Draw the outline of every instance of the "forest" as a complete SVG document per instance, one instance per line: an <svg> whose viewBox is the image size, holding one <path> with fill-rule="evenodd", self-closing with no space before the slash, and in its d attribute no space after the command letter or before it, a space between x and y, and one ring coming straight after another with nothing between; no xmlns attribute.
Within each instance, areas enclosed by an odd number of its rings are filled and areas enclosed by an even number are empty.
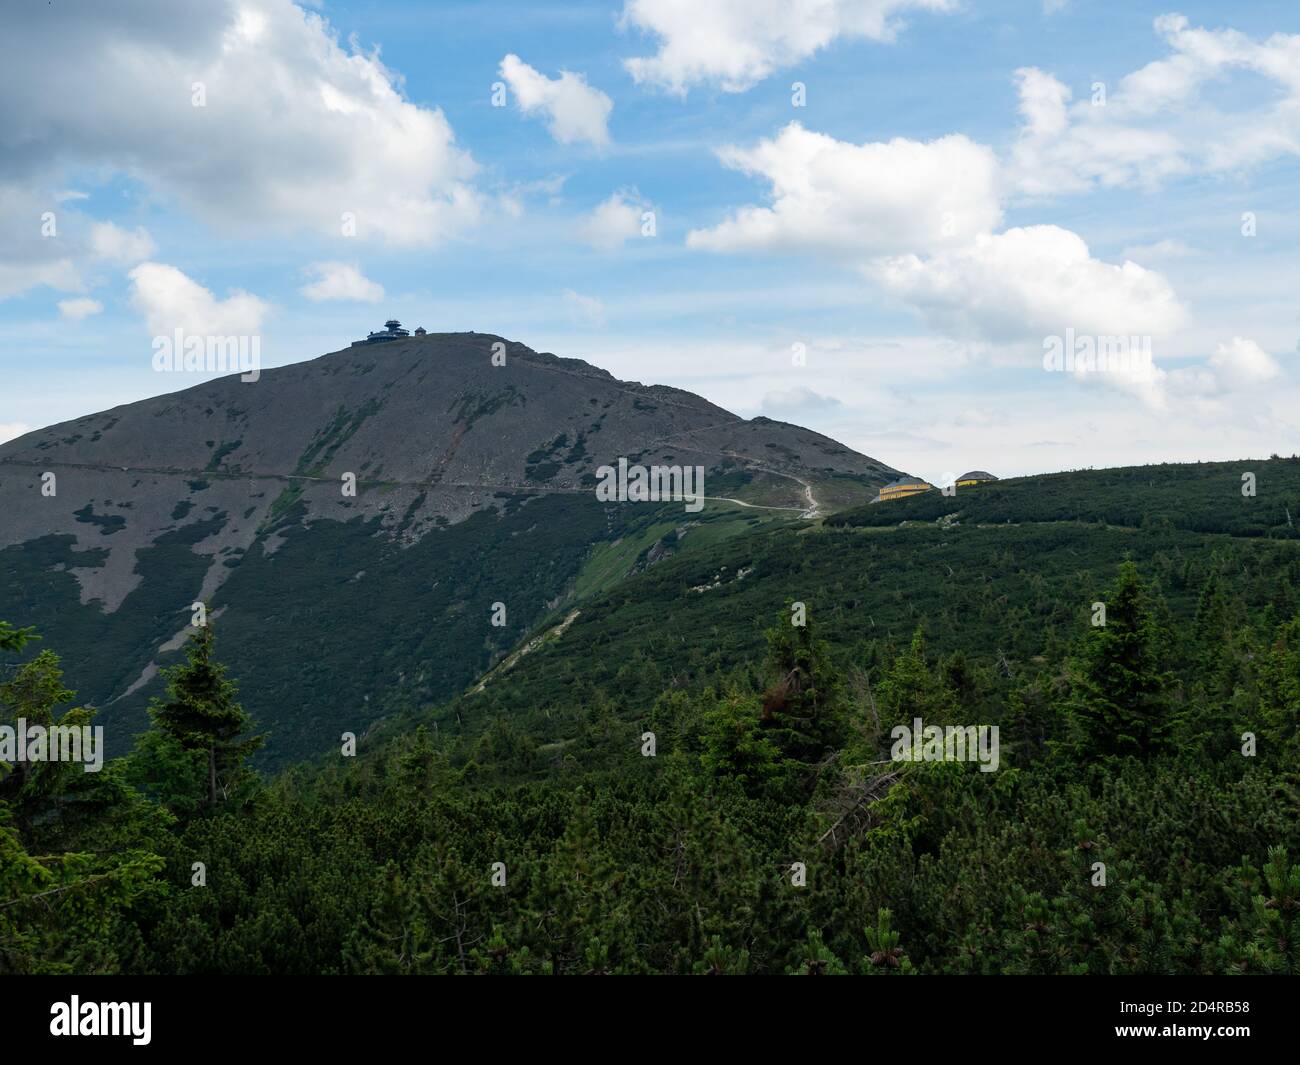
<svg viewBox="0 0 1300 1065"><path fill-rule="evenodd" d="M222 660L222 619L195 630L129 753L93 773L59 763L0 764L0 973L717 974L865 975L964 974L1296 973L1300 954L1300 565L1288 520L1296 507L1266 487L1300 482L1293 459L1259 463L1260 509L1242 517L1238 470L1165 466L1003 484L847 512L815 523L779 522L674 556L554 611L533 651L436 706L396 705L354 748L268 773L253 758L265 739ZM0 625L0 723L89 724L96 714L67 689L58 650L19 617ZM892 759L890 730L919 718L934 726L997 726L1001 749L995 773L973 762ZM1070 477L1090 482L1086 503L1063 504Z"/></svg>

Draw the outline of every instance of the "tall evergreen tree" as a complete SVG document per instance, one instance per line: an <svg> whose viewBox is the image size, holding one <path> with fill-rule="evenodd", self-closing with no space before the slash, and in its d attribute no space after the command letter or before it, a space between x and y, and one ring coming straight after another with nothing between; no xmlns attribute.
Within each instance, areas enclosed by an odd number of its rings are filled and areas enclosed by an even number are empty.
<svg viewBox="0 0 1300 1065"><path fill-rule="evenodd" d="M1269 746L1268 755L1272 756L1275 751L1285 751L1287 746L1300 738L1300 618L1277 626L1274 642L1260 658L1258 709L1262 733Z"/></svg>
<svg viewBox="0 0 1300 1065"><path fill-rule="evenodd" d="M1086 758L1111 755L1147 757L1164 747L1171 722L1167 694L1169 676L1161 670L1161 636L1135 563L1127 560L1121 564L1117 579L1106 599L1105 624L1091 628L1084 651L1081 672L1069 709L1073 734L1070 741L1075 754Z"/></svg>
<svg viewBox="0 0 1300 1065"><path fill-rule="evenodd" d="M28 728L39 726L46 729L56 725L80 728L91 723L95 711L85 708L72 708L56 719L57 708L72 700L76 693L64 687L60 658L48 648L19 666L9 680L0 684L0 723L8 719L25 721ZM32 819L58 792L71 785L84 784L85 775L78 766L52 759L38 762L18 761L11 766L0 765L0 798L13 801L15 819L21 828L29 827Z"/></svg>
<svg viewBox="0 0 1300 1065"><path fill-rule="evenodd" d="M1213 650L1218 649L1225 636L1228 623L1226 604L1220 587L1217 572L1211 571L1201 591L1196 612L1195 629L1197 642L1203 650Z"/></svg>
<svg viewBox="0 0 1300 1065"><path fill-rule="evenodd" d="M898 724L911 725L914 718L919 717L927 724L944 724L953 722L956 709L954 693L928 665L924 631L919 625L915 630L908 648L894 660L879 685L882 707L882 724L885 735Z"/></svg>
<svg viewBox="0 0 1300 1065"><path fill-rule="evenodd" d="M817 638L810 618L803 626L780 625L767 631L767 666L771 681L764 694L760 722L767 734L786 757L805 764L815 764L829 751L838 747L844 738L845 720L842 690L825 641Z"/></svg>
<svg viewBox="0 0 1300 1065"><path fill-rule="evenodd" d="M146 849L152 844L141 838L143 825L132 816L137 811L110 764L102 773L84 774L82 767L67 761L0 761L0 974L115 971L123 962L116 935L125 912L138 895L149 890L164 860ZM55 723L54 710L76 694L63 686L59 657L48 650L17 667L12 678L0 685L0 724L10 717L46 728ZM37 637L32 629L18 629L0 620L0 649L18 651ZM57 724L80 727L92 721L93 710L77 708L66 711ZM101 849L86 853L80 846L91 835Z"/></svg>
<svg viewBox="0 0 1300 1065"><path fill-rule="evenodd" d="M207 759L207 804L214 808L219 800L219 789L227 793L242 769L246 759L264 743L265 736L248 735L253 721L237 700L237 686L226 677L226 666L213 658L214 636L213 627L210 621L189 637L186 662L165 672L167 683L166 698L151 701L149 712L155 726L185 749L205 751Z"/></svg>

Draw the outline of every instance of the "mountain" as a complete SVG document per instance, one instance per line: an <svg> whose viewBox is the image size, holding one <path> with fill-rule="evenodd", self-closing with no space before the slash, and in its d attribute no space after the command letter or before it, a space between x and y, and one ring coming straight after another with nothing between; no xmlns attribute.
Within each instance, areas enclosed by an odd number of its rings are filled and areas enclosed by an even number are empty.
<svg viewBox="0 0 1300 1065"><path fill-rule="evenodd" d="M92 775L68 765L28 783L7 777L5 840L22 877L0 931L20 946L15 968L193 973L1295 973L1286 905L1299 851L1300 562L1292 518L1300 509L1300 457L1028 476L806 518L714 500L696 515L675 504L599 504L591 492L499 491L480 512L428 528L373 512L336 517L302 474L303 494L266 516L215 592L219 652L279 748L271 762L325 753L270 780L236 770L219 802L205 807L204 751L183 762L159 738ZM74 527L0 550L1 619L39 627L43 642L14 652L29 663L5 703L37 707L55 675L34 656L44 646L61 655L73 688L136 653L131 630L176 626L175 601L214 559L194 552L225 518L192 507L136 556L140 582L114 614L78 602L79 576L136 515L108 493L61 502ZM989 736L994 763L966 755L901 760L895 734L918 719ZM37 870L65 854L59 875L151 894L146 900L50 890ZM773 488L756 466L721 468L708 484L734 498ZM781 472L818 501L835 475L791 465ZM354 757L341 757L338 731L370 722ZM34 467L0 463L4 484L33 486ZM489 628L488 601L511 603L509 627ZM100 715L129 738L126 698ZM220 875L190 891L196 854Z"/></svg>
<svg viewBox="0 0 1300 1065"><path fill-rule="evenodd" d="M751 528L860 504L899 472L817 433L766 418L747 420L680 389L621 381L585 362L540 352L488 333L435 334L342 349L308 362L264 371L255 383L231 376L30 433L0 448L0 616L36 626L67 657L70 686L100 710L111 754L127 750L159 685L157 670L175 659L197 601L210 602L224 654L245 688L245 704L270 736L266 756L272 763L324 750L398 707L415 706L459 692L549 614L671 556ZM600 503L594 494L597 470L624 457L632 464L703 466L707 506L693 514L678 503Z"/></svg>

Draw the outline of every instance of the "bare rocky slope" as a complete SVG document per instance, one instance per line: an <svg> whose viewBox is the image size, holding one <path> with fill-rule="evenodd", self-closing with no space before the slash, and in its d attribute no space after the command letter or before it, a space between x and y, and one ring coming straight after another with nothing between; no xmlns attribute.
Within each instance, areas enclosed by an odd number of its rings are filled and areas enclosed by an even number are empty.
<svg viewBox="0 0 1300 1065"><path fill-rule="evenodd" d="M436 334L335 352L307 362L264 371L256 383L233 376L33 432L0 447L0 618L40 626L84 699L101 706L111 748L122 749L143 722L143 702L158 690L156 673L184 639L193 601L213 603L222 650L244 685L246 703L273 732L270 749L279 759L323 749L345 725L359 732L396 698L416 702L450 693L472 680L546 615L569 602L595 549L647 528L647 504L600 505L592 489L596 467L627 457L632 463L704 465L709 503L699 516L672 505L682 531L711 523L788 516L858 504L899 472L817 433L765 418L745 420L684 390L621 381L585 362L537 352L489 333ZM507 625L490 625L492 602L507 604ZM345 474L356 476L356 496L343 493ZM504 345L505 365L493 365L494 345ZM41 490L53 473L55 494Z"/></svg>

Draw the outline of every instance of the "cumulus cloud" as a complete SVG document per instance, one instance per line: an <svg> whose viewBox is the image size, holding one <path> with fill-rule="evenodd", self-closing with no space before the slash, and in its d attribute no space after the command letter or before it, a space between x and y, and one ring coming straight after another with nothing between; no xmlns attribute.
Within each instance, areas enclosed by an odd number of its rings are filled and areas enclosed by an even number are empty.
<svg viewBox="0 0 1300 1065"><path fill-rule="evenodd" d="M742 92L775 71L806 59L840 38L863 38L880 42L893 41L901 25L898 15L914 10L953 11L957 0L710 0L704 4L687 0L627 0L620 23L658 38L658 50L654 55L627 59L624 64L636 82L652 84L684 96L691 84L710 83L728 92Z"/></svg>
<svg viewBox="0 0 1300 1065"><path fill-rule="evenodd" d="M643 214L651 208L635 193L616 192L603 202L579 225L579 238L597 249L610 250L618 247L631 238L641 235L643 228Z"/></svg>
<svg viewBox="0 0 1300 1065"><path fill-rule="evenodd" d="M129 231L110 222L95 222L75 205L83 197L64 192L44 192L21 183L0 181L0 300L43 285L64 292L81 292L90 286L86 276L103 264L130 265L152 255L156 249L152 238L142 226Z"/></svg>
<svg viewBox="0 0 1300 1065"><path fill-rule="evenodd" d="M103 304L93 299L87 298L74 298L59 301L57 305L63 318L73 321L79 321L87 317L101 313L103 309Z"/></svg>
<svg viewBox="0 0 1300 1065"><path fill-rule="evenodd" d="M903 139L858 145L839 141L791 122L778 135L751 148L726 147L719 154L722 161L767 183L770 205L743 207L717 226L688 234L688 245L722 253L802 253L836 257L911 306L952 338L999 343L1041 339L1069 328L1093 334L1163 334L1181 324L1185 313L1166 279L1130 261L1117 266L1093 258L1081 237L1060 227L1045 225L996 231L1002 220L1002 184L998 161L988 148L956 134L925 143ZM1050 113L1039 120L1050 126Z"/></svg>
<svg viewBox="0 0 1300 1065"><path fill-rule="evenodd" d="M357 264L337 261L315 262L304 268L305 273L317 279L299 288L299 292L313 302L338 301L377 303L384 299L385 293L383 286L368 279L362 274Z"/></svg>
<svg viewBox="0 0 1300 1065"><path fill-rule="evenodd" d="M727 252L764 251L827 253L854 258L958 246L1001 222L997 158L989 149L957 134L925 143L899 138L888 142L855 144L840 141L790 122L774 139L761 140L754 148L725 147L718 153L723 164L768 182L771 206L745 206L720 225L688 234L689 246Z"/></svg>
<svg viewBox="0 0 1300 1065"><path fill-rule="evenodd" d="M1051 75L1035 67L1016 71L1023 124L1013 152L1013 178L1018 188L1032 195L1049 195L1101 186L1157 186L1175 175L1233 172L1281 157L1300 155L1300 34L1275 34L1258 40L1235 30L1193 28L1185 16L1173 14L1157 17L1154 26L1170 53L1126 75L1101 95L1090 87L1087 97L1072 101L1072 91ZM1273 100L1248 112L1219 109L1210 89L1242 74L1261 79Z"/></svg>
<svg viewBox="0 0 1300 1065"><path fill-rule="evenodd" d="M339 235L347 212L354 217L356 235L413 244L434 242L475 221L482 206L472 181L476 168L441 111L414 105L403 96L399 78L373 53L342 47L326 19L285 0L178 0L168 3L78 4L76 16L59 18L55 43L46 6L24 6L6 14L5 62L0 65L0 181L54 189L68 166L92 166L131 177L161 199L177 202L226 230L307 229Z"/></svg>
<svg viewBox="0 0 1300 1065"><path fill-rule="evenodd" d="M1156 366L1149 375L1080 373L1076 376L1090 384L1103 383L1130 392L1150 408L1163 411L1175 409L1194 418L1223 427L1224 420L1240 420L1246 412L1239 400L1243 396L1252 394L1256 403L1252 417L1259 414L1266 397L1277 388L1277 381L1285 375L1281 365L1254 340L1235 336L1231 341L1220 343L1205 361L1166 371Z"/></svg>
<svg viewBox="0 0 1300 1065"><path fill-rule="evenodd" d="M1177 135L1164 129L1127 126L1112 119L1111 104L1093 105L1091 98L1072 105L1072 91L1053 76L1035 68L1022 68L1016 72L1022 128L1012 153L1012 176L1019 190L1033 196L1085 191L1092 186L1114 187L1133 184L1151 187L1190 168Z"/></svg>
<svg viewBox="0 0 1300 1065"><path fill-rule="evenodd" d="M1229 342L1219 344L1209 361L1227 387L1235 389L1247 389L1263 384L1282 375L1282 369L1274 358L1251 339L1235 337Z"/></svg>
<svg viewBox="0 0 1300 1065"><path fill-rule="evenodd" d="M1193 417L1208 420L1221 427L1259 416L1268 400L1276 391L1283 371L1279 363L1254 340L1235 336L1231 341L1219 343L1203 364L1182 367L1161 375L1156 384L1163 396ZM1239 400L1244 395L1254 395L1254 410L1248 413Z"/></svg>
<svg viewBox="0 0 1300 1065"><path fill-rule="evenodd" d="M1077 333L1095 335L1164 335L1184 323L1185 311L1165 277L1129 261L1117 266L1094 259L1080 236L1057 226L1042 225L978 235L970 245L926 258L911 254L873 263L864 269L890 292L917 307L927 319L952 336L1001 342L1036 339L1074 329Z"/></svg>
<svg viewBox="0 0 1300 1065"><path fill-rule="evenodd" d="M130 271L132 305L144 316L148 331L155 336L172 336L177 329L190 336L251 336L260 334L263 320L270 309L268 304L254 295L238 290L233 291L224 299L219 299L210 291L173 266L155 262L144 262Z"/></svg>
<svg viewBox="0 0 1300 1065"><path fill-rule="evenodd" d="M539 113L546 116L549 131L556 141L563 144L585 142L600 146L609 144L607 123L614 104L606 94L588 85L582 74L562 70L557 79L550 79L511 53L501 60L500 72L522 112L529 115Z"/></svg>

